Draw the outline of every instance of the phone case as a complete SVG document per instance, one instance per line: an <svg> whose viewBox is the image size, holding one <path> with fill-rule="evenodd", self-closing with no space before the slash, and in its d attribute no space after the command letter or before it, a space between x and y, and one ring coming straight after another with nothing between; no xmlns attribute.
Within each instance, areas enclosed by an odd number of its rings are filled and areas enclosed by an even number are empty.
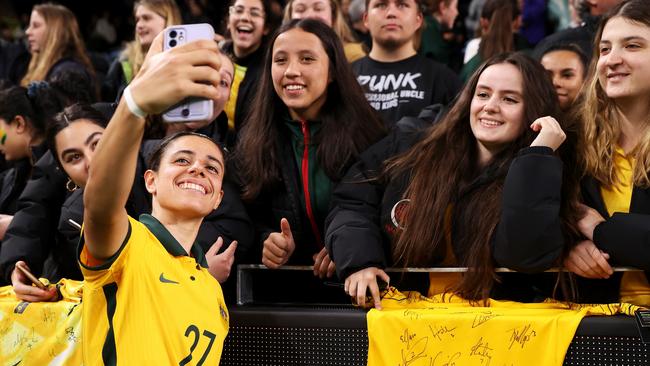
<svg viewBox="0 0 650 366"><path fill-rule="evenodd" d="M48 288L26 268L18 264L16 264L16 268L20 271L35 285L39 288L45 290Z"/></svg>
<svg viewBox="0 0 650 366"><path fill-rule="evenodd" d="M213 101L208 99L196 98L186 98L163 113L163 120L170 123L179 122L188 122L206 120L211 117L213 110ZM199 24L190 24L167 27L164 31L164 44L163 49L168 50L186 43L201 39L214 40L214 29L210 24L204 23Z"/></svg>

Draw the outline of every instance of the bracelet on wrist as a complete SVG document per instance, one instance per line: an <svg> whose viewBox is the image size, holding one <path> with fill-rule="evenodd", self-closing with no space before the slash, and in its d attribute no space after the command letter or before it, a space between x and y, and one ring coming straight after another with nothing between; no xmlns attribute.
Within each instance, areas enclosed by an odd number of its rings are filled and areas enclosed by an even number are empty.
<svg viewBox="0 0 650 366"><path fill-rule="evenodd" d="M126 102L128 108L131 113L136 116L141 118L145 118L147 115L147 113L141 109L139 105L134 100L130 90L130 86L127 86L124 90L123 95Z"/></svg>

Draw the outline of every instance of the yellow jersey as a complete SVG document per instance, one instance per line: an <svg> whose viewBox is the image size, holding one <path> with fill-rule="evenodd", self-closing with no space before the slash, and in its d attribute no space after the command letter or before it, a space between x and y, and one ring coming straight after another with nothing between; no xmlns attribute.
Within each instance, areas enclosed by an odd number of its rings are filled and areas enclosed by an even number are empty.
<svg viewBox="0 0 650 366"><path fill-rule="evenodd" d="M543 303L524 303L489 300L487 306L472 303L453 294L442 294L427 298L414 291L402 293L391 287L383 296L381 302L383 310L371 309L367 315L369 345L367 365L434 366L452 365L475 366L529 365L562 366L568 348L581 321L584 316L625 314L633 316L639 307L624 303L595 305L563 303L548 299Z"/></svg>
<svg viewBox="0 0 650 366"><path fill-rule="evenodd" d="M126 239L116 254L107 261L98 265L88 253L82 235L78 250L78 255L85 281L83 292L82 341L84 365L218 365L223 345L228 329L228 314L219 282L208 272L205 256L197 242L192 246L190 257L181 245L158 220L149 215L141 215L139 222L129 216L129 228Z"/></svg>
<svg viewBox="0 0 650 366"><path fill-rule="evenodd" d="M611 217L615 212L629 213L634 186L633 181L633 174L636 161L634 157L626 155L623 149L616 145L613 158L618 181L611 187L600 186L600 191L607 210ZM625 272L622 277L620 292L620 301L640 305L646 306L650 305L650 284L644 272L640 271L636 272Z"/></svg>

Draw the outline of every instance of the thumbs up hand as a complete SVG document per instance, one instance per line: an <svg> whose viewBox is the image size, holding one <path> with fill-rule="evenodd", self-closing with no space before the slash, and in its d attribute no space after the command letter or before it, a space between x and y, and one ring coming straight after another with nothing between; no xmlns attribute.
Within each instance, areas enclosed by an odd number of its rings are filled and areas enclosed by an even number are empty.
<svg viewBox="0 0 650 366"><path fill-rule="evenodd" d="M275 232L270 234L263 244L262 263L269 268L276 269L285 264L289 259L295 248L295 244L288 220L284 218L280 221L281 232Z"/></svg>

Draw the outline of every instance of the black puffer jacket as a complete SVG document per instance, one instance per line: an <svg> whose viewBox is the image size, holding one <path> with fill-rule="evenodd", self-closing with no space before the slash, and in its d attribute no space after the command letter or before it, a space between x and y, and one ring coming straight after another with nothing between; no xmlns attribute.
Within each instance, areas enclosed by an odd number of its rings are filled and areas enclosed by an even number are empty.
<svg viewBox="0 0 650 366"><path fill-rule="evenodd" d="M246 208L255 226L255 248L248 260L252 263L261 263L263 242L272 232L280 232L280 222L283 217L289 221L295 244L295 250L289 260L288 264L312 265L313 261L312 255L319 252L321 248L317 246L317 240L301 202L301 183L291 144L286 134L280 134L280 140L276 145L276 152L279 160L286 163L281 166L282 182L272 187L267 187L251 202L246 203ZM316 222L319 229L323 229L324 222ZM236 163L229 169L236 170Z"/></svg>
<svg viewBox="0 0 650 366"><path fill-rule="evenodd" d="M2 214L13 215L17 209L17 202L20 195L24 189L32 171L32 166L31 159L27 158L10 163L9 168L2 173L0 197L0 213Z"/></svg>
<svg viewBox="0 0 650 366"><path fill-rule="evenodd" d="M43 269L43 264L50 251L49 247L57 226L61 208L66 196L65 186L67 179L64 173L59 169L53 156L48 152L35 163L31 177L17 202L17 210L11 223L8 228L0 250L0 273L5 283L10 283L10 276L16 261L25 259L33 273L40 275Z"/></svg>
<svg viewBox="0 0 650 366"><path fill-rule="evenodd" d="M542 271L556 264L564 243L559 216L559 209L561 200L562 162L553 155L551 148L524 148L513 161L510 167L504 167L500 169L488 168L471 182L458 196L454 203L452 222L452 247L456 258L461 262L470 255L467 248L463 248L463 233L470 229L456 225L462 215L481 215L466 208L467 204L479 188L495 180L504 180L501 217L491 244L496 266L503 266L527 272ZM333 194L332 209L326 221L326 245L336 265L340 278L346 278L356 271L370 267L385 268L391 266L392 234L396 229L394 221L409 180L409 175L386 181L376 178L381 171L384 161L407 150L421 138L422 134L397 130L362 154L360 160L348 172ZM501 287L519 288L525 275L515 274L510 280L502 283ZM495 289L496 297L509 297L510 289ZM522 299L521 294L516 294L513 298Z"/></svg>
<svg viewBox="0 0 650 366"><path fill-rule="evenodd" d="M629 213L616 213L610 217L600 192L600 185L592 177L586 177L581 183L583 203L597 210L606 221L596 226L593 236L595 245L610 256L609 263L613 266L629 266L645 270L646 277L650 276L650 188L633 187ZM578 301L592 303L608 303L619 302L622 272L616 272L608 279L588 279L576 276L578 291Z"/></svg>

